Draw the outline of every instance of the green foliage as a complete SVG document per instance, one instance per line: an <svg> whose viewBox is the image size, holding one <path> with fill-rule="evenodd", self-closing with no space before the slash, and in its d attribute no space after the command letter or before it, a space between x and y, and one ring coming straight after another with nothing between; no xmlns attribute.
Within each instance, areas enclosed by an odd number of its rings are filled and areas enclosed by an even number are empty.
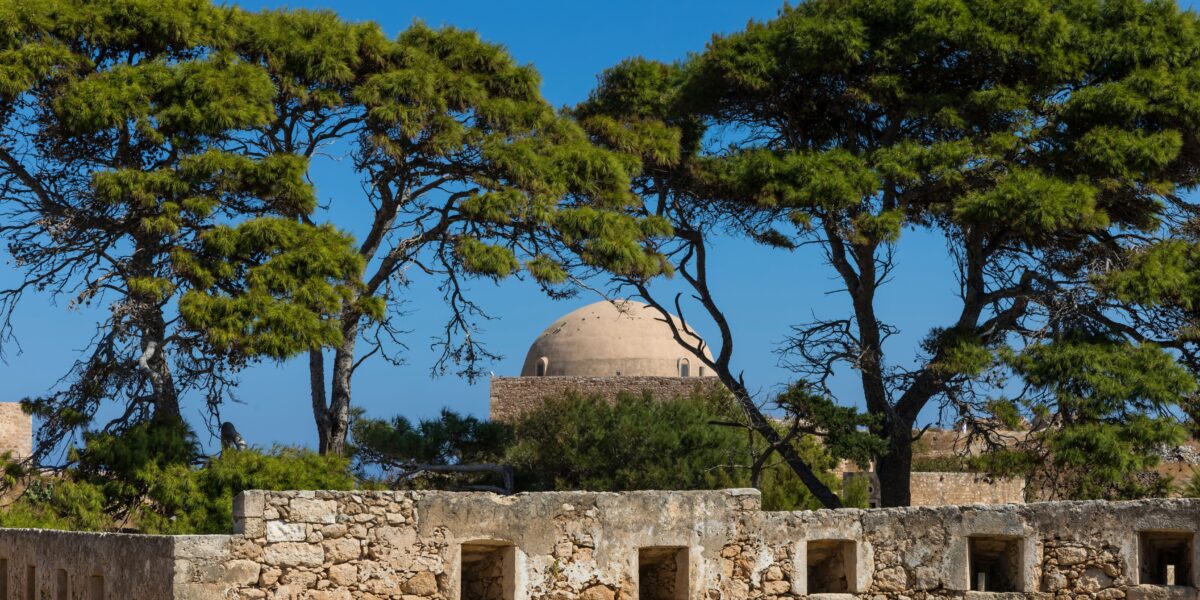
<svg viewBox="0 0 1200 600"><path fill-rule="evenodd" d="M514 466L517 491L571 490L618 491L648 489L717 489L754 486L752 465L765 449L745 427L735 424L741 416L726 393L711 392L670 399L621 395L615 403L571 393L546 399L541 405L521 415L513 424L485 422L444 410L439 417L414 424L400 416L387 421L367 418L359 411L352 423L356 459L364 476L370 477L376 467L410 473L419 465L463 465L498 464ZM774 454L763 461L757 482L765 506L774 509L813 508L820 506L790 469ZM461 474L426 474L416 479L392 479L392 486L460 489L475 484L495 484L494 478ZM792 442L829 485L839 485L832 472L837 462L814 436L801 436Z"/></svg>
<svg viewBox="0 0 1200 600"><path fill-rule="evenodd" d="M45 291L72 304L97 304L104 312L94 342L54 391L30 402L44 419L38 442L45 452L82 429L105 401L135 405L122 429L157 418L178 419L188 394L200 394L210 407L226 400L236 372L260 357L280 359L342 342L341 312L354 307L370 319L383 316L377 299L358 300L364 260L351 237L309 219L318 204L308 177L308 153L254 146L251 141L273 126L285 87L272 70L279 65L308 65L305 72L324 71L310 51L279 54L262 49L284 27L279 12L256 16L205 0L50 0L36 3L9 1L0 4L0 124L8 134L0 143L0 177L19 183L7 197L3 231L24 284L0 294L0 306L8 317L27 289ZM330 30L329 15L297 14L293 36ZM366 47L387 42L372 27L349 27ZM310 108L333 109L326 96L312 95Z"/></svg>
<svg viewBox="0 0 1200 600"><path fill-rule="evenodd" d="M878 427L880 419L876 416L862 413L856 408L839 406L827 395L814 392L810 386L801 384L791 386L776 398L776 405L788 415L813 430L821 432L822 440L827 451L835 458L849 460L859 464L868 464L886 450L886 441L869 432Z"/></svg>
<svg viewBox="0 0 1200 600"><path fill-rule="evenodd" d="M306 350L339 345L343 338L339 318L344 308L362 302L360 310L374 318L382 318L379 307L356 297L364 261L360 255L352 251L352 238L330 226L313 227L281 218L260 218L233 227L219 226L204 233L196 255L182 249L173 255L175 267L195 286L179 299L179 312L189 326L204 331L213 345L247 356L266 355L280 360Z"/></svg>
<svg viewBox="0 0 1200 600"><path fill-rule="evenodd" d="M1200 470L1194 469L1187 483L1179 491L1181 496L1189 498L1200 498Z"/></svg>
<svg viewBox="0 0 1200 600"><path fill-rule="evenodd" d="M416 425L402 416L397 416L388 421L367 418L359 409L352 420L352 435L355 445L355 459L366 464L410 463L441 464L499 463L512 439L511 429L503 423L483 421L444 409L437 419L422 420Z"/></svg>
<svg viewBox="0 0 1200 600"><path fill-rule="evenodd" d="M1106 289L1120 300L1152 307L1172 305L1193 313L1200 307L1200 248L1193 241L1177 239L1162 242L1132 255L1126 267L1109 273L1100 281Z"/></svg>
<svg viewBox="0 0 1200 600"><path fill-rule="evenodd" d="M750 486L752 461L764 448L744 427L713 424L733 421L739 414L725 393L715 393L667 400L621 395L614 405L595 397L565 396L547 399L543 405L521 416L514 424L514 443L507 452L507 460L517 468L519 490L575 490L617 491L645 489L715 489ZM785 464L774 458L767 461L759 483L765 506L775 509L814 508L819 505ZM814 438L804 436L796 445L823 478L833 484L831 470L837 463Z"/></svg>
<svg viewBox="0 0 1200 600"><path fill-rule="evenodd" d="M861 373L861 399L876 422L872 432L891 443L879 459L881 473L910 468L906 439L931 401L958 408L965 419L994 408L987 397L1023 382L1042 393L1021 398L1025 414L1056 412L1054 394L1033 368L1005 369L1000 357L1044 344L1056 332L1083 328L1136 347L1145 339L1163 340L1200 374L1195 312L1165 314L1166 306L1190 307L1194 298L1194 204L1183 193L1197 184L1200 140L1192 133L1200 122L1200 17L1170 2L1134 0L1120 2L1044 0L809 0L782 7L776 17L718 37L680 66L630 59L609 70L575 115L596 139L640 163L632 190L643 198L641 214L667 217L678 235L659 246L695 274L688 282L727 340L734 338L709 291L718 285L703 265L714 241L731 231L768 246L789 251L809 243L820 246L846 296L846 311L796 325L786 361L804 379L821 381L846 368ZM904 325L884 322L878 304L893 274L904 232L916 229L944 238L962 289L955 291L961 302L924 340L915 364L891 358L884 341ZM1116 452L1102 455L1126 471L1140 460L1114 454L1143 452L1140 443L1115 447L1101 440L1109 434L1079 430L1062 441ZM1136 433L1138 417L1161 421L1167 398L1156 392L1149 401L1128 403L1121 416ZM1181 378L1170 357L1142 357L1147 379L1178 390ZM904 502L903 477L883 477L885 503ZM1066 370L1114 367L1067 360L1053 377L1089 378ZM1110 390L1094 379L1095 398L1154 390ZM1161 311L1138 315L1140 301Z"/></svg>
<svg viewBox="0 0 1200 600"><path fill-rule="evenodd" d="M0 527L13 528L31 528L92 531L103 531L117 528L117 523L105 511L105 498L100 486L64 478L39 478L30 482L20 498L0 512Z"/></svg>
<svg viewBox="0 0 1200 600"><path fill-rule="evenodd" d="M1170 411L1196 389L1196 381L1167 351L1150 344L1132 344L1105 338L1075 336L1032 346L1005 359L1019 375L1045 397L1031 402L1033 410L1054 425L1031 433L1028 440L1017 448L985 458L986 467L994 472L1023 473L1053 496L1074 499L1101 498L1126 498L1165 493L1167 481L1141 476L1160 462L1160 447L1179 445L1186 437L1186 430Z"/></svg>
<svg viewBox="0 0 1200 600"><path fill-rule="evenodd" d="M869 508L870 500L870 489L871 481L869 477L852 477L844 482L841 497L844 507L849 508L857 508L862 509Z"/></svg>
<svg viewBox="0 0 1200 600"><path fill-rule="evenodd" d="M77 464L55 476L34 477L24 485L24 491L13 504L0 513L0 526L102 531L120 529L166 534L227 533L232 526L232 501L239 492L252 489L280 490L313 489L349 490L358 487L347 458L320 455L308 450L274 446L270 451L248 450L227 450L217 457L200 457L192 434L176 422L140 424L120 433L87 435L85 447L73 452Z"/></svg>

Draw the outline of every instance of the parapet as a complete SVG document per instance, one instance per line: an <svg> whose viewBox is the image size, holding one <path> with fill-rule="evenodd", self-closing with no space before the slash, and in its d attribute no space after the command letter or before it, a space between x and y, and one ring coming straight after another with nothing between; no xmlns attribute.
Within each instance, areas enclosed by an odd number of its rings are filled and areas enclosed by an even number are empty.
<svg viewBox="0 0 1200 600"><path fill-rule="evenodd" d="M1200 500L1164 499L1127 502L1070 502L891 509L764 512L754 489L705 492L533 493L504 497L490 494L419 491L393 492L245 492L235 502L236 533L231 536L129 536L0 530L0 568L5 569L0 597L10 598L32 580L39 598L136 598L140 600L226 598L563 600L813 598L824 600L931 598L986 600L1097 598L1105 600L1196 599ZM101 595L88 595L97 579L102 583Z"/></svg>

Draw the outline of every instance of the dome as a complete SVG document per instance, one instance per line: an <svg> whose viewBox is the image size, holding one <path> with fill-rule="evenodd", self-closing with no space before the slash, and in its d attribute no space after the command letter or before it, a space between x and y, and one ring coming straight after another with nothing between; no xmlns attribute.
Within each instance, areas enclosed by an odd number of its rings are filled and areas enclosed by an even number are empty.
<svg viewBox="0 0 1200 600"><path fill-rule="evenodd" d="M674 338L671 330L658 311L642 303L631 301L601 301L578 309L558 319L535 339L528 353L521 372L521 376L592 376L601 377L624 376L703 377L714 375L696 355L684 349ZM682 328L682 321L672 316L676 324ZM712 358L706 347L705 355Z"/></svg>

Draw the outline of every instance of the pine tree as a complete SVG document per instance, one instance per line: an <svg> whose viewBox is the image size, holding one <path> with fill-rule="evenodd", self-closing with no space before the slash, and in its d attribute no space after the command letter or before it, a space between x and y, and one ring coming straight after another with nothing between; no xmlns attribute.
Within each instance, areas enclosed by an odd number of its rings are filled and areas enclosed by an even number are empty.
<svg viewBox="0 0 1200 600"><path fill-rule="evenodd" d="M236 371L259 357L281 358L341 341L341 331L331 323L355 289L364 263L343 233L303 222L317 205L311 186L305 183L306 157L279 151L252 157L241 152L245 135L269 122L277 92L265 69L237 57L225 47L236 35L240 12L198 0L17 2L0 5L4 22L2 136L0 140L0 228L23 282L0 294L9 335L13 311L30 291L107 311L91 343L55 392L27 403L44 421L38 432L41 453L87 425L106 400L123 404L123 414L107 426L121 430L145 421L179 423L184 395L197 391L213 409L226 399Z"/></svg>
<svg viewBox="0 0 1200 600"><path fill-rule="evenodd" d="M433 371L475 378L495 356L480 340L477 322L490 317L467 293L470 278L529 277L556 295L567 293L568 265L606 266L620 272L654 275L664 268L659 257L642 249L645 239L668 230L658 219L635 220L619 212L632 200L628 190L630 160L594 146L573 122L558 115L539 94L540 77L532 67L519 65L502 47L483 41L473 32L415 24L390 41L375 24L348 24L330 12L278 11L249 16L237 48L241 57L266 69L279 91L271 118L249 141L250 152L266 155L280 151L308 157L325 150L350 155L364 194L338 189L330 205L344 214L362 214L369 225L357 248L368 267L355 298L341 313L341 339L328 366L325 352L310 352L311 397L322 452L343 453L351 414L354 371L370 356L401 361L404 290L414 272L435 278L444 295L447 317ZM364 307L386 306L382 319L373 320ZM561 253L562 244L579 252Z"/></svg>
<svg viewBox="0 0 1200 600"><path fill-rule="evenodd" d="M634 190L645 200L641 213L668 217L677 235L660 247L722 336L719 351L710 365L753 415L754 402L731 363L734 335L715 294L706 261L722 234L733 232L782 251L772 273L788 273L783 254L803 245L820 247L846 301L846 313L794 326L783 359L819 397L836 397L825 383L839 369L855 372L874 435L886 446L877 461L884 506L908 505L914 425L931 402L974 424L976 434L989 435L988 425L1017 406L1051 410L1066 420L1086 403L1093 422L1129 422L1123 433L1146 432L1135 420L1168 411L1193 390L1146 329L1137 327L1131 304L1095 285L1115 265L1123 265L1153 242L1180 236L1196 207L1180 194L1197 183L1200 66L1196 16L1169 2L943 0L939 1L810 0L781 10L777 18L715 39L683 66L629 60L606 73L591 99L576 111L583 124L611 147L638 157L645 169ZM913 230L945 238L960 286L956 310L917 347L894 358L885 342L898 326L879 317L880 292L894 273L896 250ZM1167 389L1077 387L1080 372L1059 373L1031 387L1040 394L1005 398L1003 384L1042 377L1024 357L1083 352L1089 359L1061 363L1077 370L1112 356L1159 356L1143 363ZM1140 464L1148 443L1114 448L1113 462L1123 474ZM617 278L662 309L676 306L643 278ZM816 485L813 492L833 506L837 499ZM802 477L809 467L792 460ZM696 345L687 331L678 340Z"/></svg>

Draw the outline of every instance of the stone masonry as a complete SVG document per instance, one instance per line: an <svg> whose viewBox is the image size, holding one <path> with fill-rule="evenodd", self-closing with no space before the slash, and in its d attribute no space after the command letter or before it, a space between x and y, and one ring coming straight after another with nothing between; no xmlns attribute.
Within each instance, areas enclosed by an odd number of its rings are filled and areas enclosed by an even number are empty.
<svg viewBox="0 0 1200 600"><path fill-rule="evenodd" d="M28 457L32 452L32 416L23 412L19 403L11 402L0 402L0 455L9 452L14 459Z"/></svg>
<svg viewBox="0 0 1200 600"><path fill-rule="evenodd" d="M505 497L480 493L418 492L247 492L236 499L234 535L176 537L109 535L0 530L0 599L79 600L123 599L500 600L762 599L875 600L1074 600L1195 600L1200 500L1151 500L1119 503L1073 502L891 509L764 512L753 489L710 492L534 493ZM27 574L33 574L34 596L27 596Z"/></svg>
<svg viewBox="0 0 1200 600"><path fill-rule="evenodd" d="M910 502L912 506L926 506L1025 503L1025 478L1002 478L977 473L955 472L912 472L910 484ZM868 488L870 506L878 506L880 499L878 478L874 472L848 471L843 473L843 481L848 482L859 477L870 477Z"/></svg>

